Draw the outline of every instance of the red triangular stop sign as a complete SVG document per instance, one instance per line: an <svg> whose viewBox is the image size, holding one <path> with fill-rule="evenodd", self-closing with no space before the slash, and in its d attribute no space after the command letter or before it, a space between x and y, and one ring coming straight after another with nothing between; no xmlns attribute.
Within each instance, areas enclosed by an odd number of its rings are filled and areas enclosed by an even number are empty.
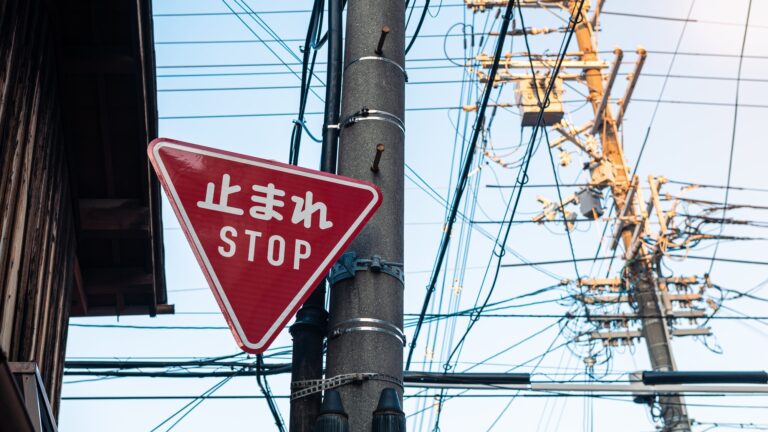
<svg viewBox="0 0 768 432"><path fill-rule="evenodd" d="M149 156L179 221L235 338L243 351L263 353L381 204L381 193L375 185L357 180L271 161L168 139L160 138L151 142L148 150Z"/></svg>

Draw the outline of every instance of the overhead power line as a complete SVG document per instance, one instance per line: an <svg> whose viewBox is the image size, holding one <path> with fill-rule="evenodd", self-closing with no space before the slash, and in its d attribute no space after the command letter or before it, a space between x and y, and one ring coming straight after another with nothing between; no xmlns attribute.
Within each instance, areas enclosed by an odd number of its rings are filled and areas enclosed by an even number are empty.
<svg viewBox="0 0 768 432"><path fill-rule="evenodd" d="M320 35L322 24L324 0L314 0L313 12L310 18L305 40L302 59L301 86L301 90L299 98L299 114L295 122L292 130L290 148L288 162L293 165L297 165L299 156L302 133L306 127L304 114L306 109L309 93L313 87L311 81L314 74L314 69L320 43ZM308 135L316 141L312 136L308 130Z"/></svg>
<svg viewBox="0 0 768 432"><path fill-rule="evenodd" d="M232 44L275 44L298 43L304 42L304 40L299 38L261 38L257 40L249 39L213 39L179 40L155 41L155 45L209 45ZM654 49L647 49L648 54L689 56L704 57L742 58L738 53L697 52L693 51L678 52ZM456 38L487 36L488 35L473 33L454 33L448 34L441 33L437 34L431 34L419 35L418 37L424 39L435 39ZM745 54L743 58L750 59L768 59L767 55ZM599 53L609 53L613 51L599 51ZM573 56L575 53L567 53L566 56ZM519 53L518 56L524 56Z"/></svg>
<svg viewBox="0 0 768 432"><path fill-rule="evenodd" d="M429 10L430 0L426 0L420 17L413 35L410 41L407 45L405 51L406 56L410 51L419 35L421 29L426 17L428 10Z"/></svg>
<svg viewBox="0 0 768 432"><path fill-rule="evenodd" d="M252 113L230 114L211 114L189 115L159 116L159 119L164 120L217 119L232 118L271 117L295 117L298 113L292 112L282 113ZM733 103L707 101L664 100L648 99L633 99L633 102L638 102L663 103L685 105L711 106L720 107L734 107ZM436 106L432 107L418 107L406 108L405 111L410 112L437 111L456 110L463 109L463 107L445 106ZM768 104L740 104L740 108L753 108L768 109ZM316 115L322 115L323 112L306 112L305 116ZM583 103L583 101L563 101L563 103Z"/></svg>
<svg viewBox="0 0 768 432"><path fill-rule="evenodd" d="M210 360L206 359L204 360L176 361L167 361L151 360L153 361L139 360L66 360L64 365L65 369L119 369L117 370L132 369L169 368L191 368L195 367L200 368L204 367L231 368L251 368L255 369L257 365L252 362ZM281 363L277 364L263 364L262 368L266 371L273 369L278 370L282 369L286 367L290 367L290 363Z"/></svg>
<svg viewBox="0 0 768 432"><path fill-rule="evenodd" d="M768 192L768 189L764 188L759 188L747 186L729 186L723 185L703 184L691 182L671 180L667 178L667 183L671 184L675 184L687 186L694 186L698 188L705 188L724 189L728 187L731 190L749 191L758 192Z"/></svg>
<svg viewBox="0 0 768 432"><path fill-rule="evenodd" d="M426 313L431 297L436 288L438 278L446 255L451 234L466 187L479 136L484 126L485 114L488 105L495 80L504 46L506 36L512 16L514 1L510 1L505 9L495 50L495 56L488 75L488 79L485 86L473 129L471 138L467 147L465 159L457 181L455 192L446 219L446 226L440 242L434 267L422 306L422 316ZM409 369L422 325L424 319L420 319L413 334L405 366L405 370Z"/></svg>
<svg viewBox="0 0 768 432"><path fill-rule="evenodd" d="M722 218L725 219L729 200L735 149L739 110L740 82L748 31L752 8L752 0L748 0L746 17L741 44L737 75L736 87L734 99L734 107L731 136L728 160L726 183L722 213ZM714 266L716 257L719 249L720 241L716 240L714 249L707 273L711 273ZM722 235L725 225L721 223L719 229L719 235Z"/></svg>
<svg viewBox="0 0 768 432"><path fill-rule="evenodd" d="M715 20L704 20L681 17L668 16L621 12L617 11L601 10L600 15L627 17L628 18L668 21L688 22L702 24L732 26L743 26L743 23ZM152 14L156 18L174 18L197 17L206 17L229 16L234 14L231 12L206 12L169 12ZM262 15L299 14L311 13L312 9L286 9L282 10L260 10L251 13ZM454 4L441 4L440 8L462 8L466 7L466 3L458 3ZM758 28L768 28L768 26L760 25L751 25L751 27ZM247 15L252 12L237 12L236 14Z"/></svg>
<svg viewBox="0 0 768 432"><path fill-rule="evenodd" d="M538 132L542 128L545 109L549 104L551 95L555 86L555 81L559 74L569 46L575 32L576 27L584 18L581 13L585 0L581 0L573 9L574 13L569 20L568 29L562 39L555 63L551 70L551 77L548 81L536 120L518 173L517 182L520 186L516 195L512 194L507 204L504 215L505 219L513 220L517 212L523 189L528 180L528 171L532 158ZM483 311L488 304L496 287L501 267L501 259L503 255L503 246L507 243L512 225L508 223L503 235L501 227L499 233L500 243L497 239L492 255L496 257L496 267L486 296L475 317L469 322L445 361L444 366L450 366L450 361L463 346L469 334L479 320ZM481 282L481 291L487 276L487 270ZM497 52L494 58L496 62L500 59L501 53ZM517 5L522 21L522 10L519 1ZM496 245L501 245L502 249L497 253ZM509 9L504 18L508 20L510 11ZM508 5L513 6L514 1L510 1ZM489 259L488 269L492 263ZM478 299L481 292L478 291ZM512 204L510 213L510 204Z"/></svg>
<svg viewBox="0 0 768 432"><path fill-rule="evenodd" d="M213 77L244 76L257 76L284 75L293 74L289 71L277 70L271 71L249 72L222 72L175 74L159 74L155 76L158 78L190 78ZM680 79L725 81L737 81L737 77L713 75L669 74L643 72L642 77ZM196 66L190 65L172 66L168 68L206 68L210 67L229 68L269 67L274 65L265 63L263 64L254 63L254 64L211 65L211 66L202 65ZM409 72L421 70L450 69L457 69L457 66L453 64L441 65L413 66L407 68ZM423 83L458 84L466 81L463 79L453 79L451 80L429 81L416 81L412 80L406 83L406 85L420 84ZM748 82L767 83L768 79L764 78L745 78L741 77L740 82ZM629 76L631 73L619 72L616 76ZM321 70L316 73L326 73ZM292 86L289 88L298 88L298 86ZM410 58L408 62L414 62Z"/></svg>

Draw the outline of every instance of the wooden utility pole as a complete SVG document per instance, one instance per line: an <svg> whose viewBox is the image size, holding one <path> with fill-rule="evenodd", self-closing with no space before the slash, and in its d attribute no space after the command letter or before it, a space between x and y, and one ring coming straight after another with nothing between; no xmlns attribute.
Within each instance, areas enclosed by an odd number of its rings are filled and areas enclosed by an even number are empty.
<svg viewBox="0 0 768 432"><path fill-rule="evenodd" d="M610 184L612 196L618 213L624 214L627 220L634 221L625 224L620 233L623 245L630 258L626 275L634 289L634 297L638 306L638 314L647 318L642 318L642 332L650 357L651 365L654 370L670 371L676 368L670 344L666 320L662 318L664 311L659 302L651 257L641 246L636 254L632 255L636 215L632 202L628 202L627 196L632 185L629 170L617 132L618 126L608 104L601 104L604 95L603 74L599 68L585 68L584 72L589 92L589 98L596 116L601 112L600 118L595 118L596 129L602 146L603 163L608 163L614 179ZM683 398L679 395L667 395L660 398L665 431L676 432L689 432L691 428ZM591 24L587 18L590 3L586 0L580 13L582 20L576 25L575 36L584 62L599 60L596 41Z"/></svg>
<svg viewBox="0 0 768 432"><path fill-rule="evenodd" d="M381 190L383 202L376 214L353 242L329 278L331 285L326 382L345 377L366 377L337 388L349 417L350 431L370 431L374 412L384 389L393 387L402 404L403 349L405 341L403 333L403 204L404 164L405 22L404 0L350 0L347 4L345 49L338 166L338 174L375 183Z"/></svg>

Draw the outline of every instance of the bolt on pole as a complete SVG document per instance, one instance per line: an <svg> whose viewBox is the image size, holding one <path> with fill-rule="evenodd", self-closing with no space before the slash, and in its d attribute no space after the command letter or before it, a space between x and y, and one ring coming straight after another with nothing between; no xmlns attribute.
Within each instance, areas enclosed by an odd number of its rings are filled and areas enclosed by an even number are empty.
<svg viewBox="0 0 768 432"><path fill-rule="evenodd" d="M405 42L404 25L404 1L349 0L347 7L346 39L342 99L340 122L338 174L371 182L380 188L384 200L377 213L353 242L347 251L356 253L356 260L380 260L381 264L358 267L354 277L336 282L331 287L328 349L326 377L355 373L375 373L374 377L359 383L346 385L337 388L349 417L349 426L351 431L370 431L373 418L382 390L393 387L402 402L403 298L404 285L402 278L403 247L404 143Z"/></svg>

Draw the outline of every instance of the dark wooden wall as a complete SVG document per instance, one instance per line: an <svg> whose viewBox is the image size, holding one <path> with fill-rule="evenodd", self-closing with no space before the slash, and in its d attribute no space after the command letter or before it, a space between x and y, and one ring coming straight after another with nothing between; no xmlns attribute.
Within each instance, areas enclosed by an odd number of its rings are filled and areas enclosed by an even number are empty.
<svg viewBox="0 0 768 432"><path fill-rule="evenodd" d="M51 401L57 411L65 349L71 287L74 279L75 251L75 235L66 150L63 145L60 106L57 91L54 53L46 10L51 5L46 1L0 0L0 294L0 347L11 361L32 361L38 364Z"/></svg>

